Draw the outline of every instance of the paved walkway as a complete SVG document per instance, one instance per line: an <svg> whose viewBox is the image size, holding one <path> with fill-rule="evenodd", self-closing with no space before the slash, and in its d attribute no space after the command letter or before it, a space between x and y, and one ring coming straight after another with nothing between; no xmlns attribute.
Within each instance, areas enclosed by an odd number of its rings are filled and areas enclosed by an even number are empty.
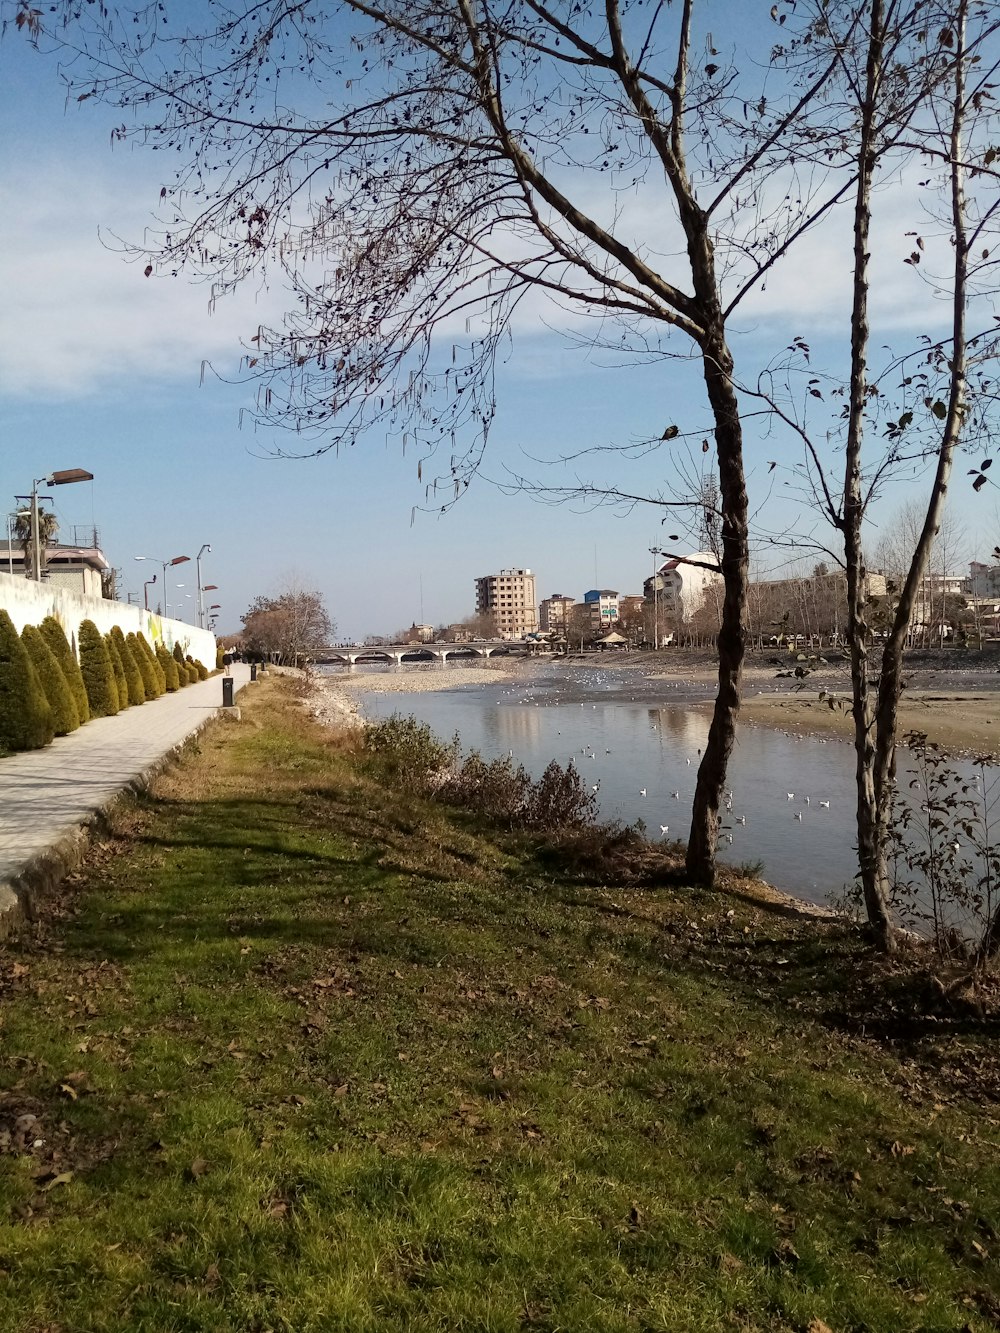
<svg viewBox="0 0 1000 1333"><path fill-rule="evenodd" d="M83 828L112 798L151 771L167 755L214 716L222 702L222 676L217 676L110 717L97 719L44 748L0 759L0 935L4 928L4 919L30 910L30 890L57 881L73 863L75 849L84 846ZM250 679L250 666L238 663L231 667L237 693Z"/></svg>

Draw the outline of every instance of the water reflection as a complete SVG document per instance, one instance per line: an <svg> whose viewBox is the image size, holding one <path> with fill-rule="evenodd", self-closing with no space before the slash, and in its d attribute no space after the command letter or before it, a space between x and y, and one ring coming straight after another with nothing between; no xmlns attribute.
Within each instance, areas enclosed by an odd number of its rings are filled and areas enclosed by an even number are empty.
<svg viewBox="0 0 1000 1333"><path fill-rule="evenodd" d="M636 681L593 672L594 680L540 674L538 679L425 694L374 694L362 697L363 711L374 718L409 712L447 739L458 730L464 749L478 749L486 758L512 753L536 777L552 759L574 763L587 785L595 790L602 818L632 822L643 820L649 836L686 839L698 767L709 729L711 704L689 697L653 704L625 693L630 689L638 693ZM825 903L855 879L856 867L854 756L850 744L822 738L796 737L763 727L740 729L729 768L729 796L722 817L720 856L733 864L761 862L766 880L812 901ZM906 766L901 755L900 788L907 787Z"/></svg>

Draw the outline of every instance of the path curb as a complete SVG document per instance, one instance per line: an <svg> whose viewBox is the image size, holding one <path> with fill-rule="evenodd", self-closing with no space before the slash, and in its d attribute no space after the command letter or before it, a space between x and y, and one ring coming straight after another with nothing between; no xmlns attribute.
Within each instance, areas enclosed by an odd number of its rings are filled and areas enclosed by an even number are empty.
<svg viewBox="0 0 1000 1333"><path fill-rule="evenodd" d="M203 733L224 711L222 706L206 717L182 740L151 763L139 774L131 779L110 799L93 808L86 819L22 865L17 873L0 882L0 940L7 938L23 926L38 921L43 900L54 891L68 874L79 867L90 848L104 836L116 810L148 789L154 780L181 757L185 749Z"/></svg>

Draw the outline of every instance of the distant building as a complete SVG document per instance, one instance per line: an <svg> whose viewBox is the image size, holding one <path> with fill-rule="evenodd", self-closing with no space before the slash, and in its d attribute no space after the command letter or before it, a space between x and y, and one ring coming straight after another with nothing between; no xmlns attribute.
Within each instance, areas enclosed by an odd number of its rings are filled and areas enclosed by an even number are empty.
<svg viewBox="0 0 1000 1333"><path fill-rule="evenodd" d="M96 547L65 546L58 544L48 544L45 549L45 564L42 571L42 582L80 594L99 598L103 596L102 576L111 568L102 551ZM0 544L0 571L17 575L26 575L25 556L20 544L3 540Z"/></svg>
<svg viewBox="0 0 1000 1333"><path fill-rule="evenodd" d="M556 593L542 601L539 606L539 630L543 632L565 635L570 610L575 604L576 599Z"/></svg>
<svg viewBox="0 0 1000 1333"><path fill-rule="evenodd" d="M671 622L675 627L691 619L702 606L713 587L722 583L722 574L701 566L714 562L716 558L709 552L692 552L685 560L700 561L701 565L691 564L679 559L668 559L644 584L644 594L647 601L657 600L663 626Z"/></svg>
<svg viewBox="0 0 1000 1333"><path fill-rule="evenodd" d="M974 598L1000 598L1000 564L990 566L974 560L969 566L969 577L963 581L962 592Z"/></svg>
<svg viewBox="0 0 1000 1333"><path fill-rule="evenodd" d="M604 635L612 628L619 617L619 595L616 590L604 589L593 589L584 593L583 602L590 612L590 627L592 633Z"/></svg>
<svg viewBox="0 0 1000 1333"><path fill-rule="evenodd" d="M530 569L503 569L497 574L476 578L476 612L481 615L488 614L493 617L499 636L504 639L517 639L538 630L538 618L536 606L535 578Z"/></svg>

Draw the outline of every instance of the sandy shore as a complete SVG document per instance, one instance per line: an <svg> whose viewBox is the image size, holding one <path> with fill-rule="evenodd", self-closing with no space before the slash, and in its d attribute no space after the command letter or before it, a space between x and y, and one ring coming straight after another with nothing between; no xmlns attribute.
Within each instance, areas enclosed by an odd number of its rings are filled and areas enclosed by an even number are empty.
<svg viewBox="0 0 1000 1333"><path fill-rule="evenodd" d="M946 695L926 692L907 692L900 705L898 735L913 731L925 732L930 740L955 754L1000 756L1000 695L955 693ZM826 702L802 693L794 695L760 695L745 697L741 709L741 720L744 724L769 726L796 734L832 734L849 741L853 736L853 720L849 711L849 698L844 694L837 695L848 707L831 709Z"/></svg>
<svg viewBox="0 0 1000 1333"><path fill-rule="evenodd" d="M435 664L426 668L381 674L347 672L330 675L313 674L310 679L312 690L309 703L310 713L326 726L357 728L365 725L359 711L358 695L365 693L424 693L460 687L493 685L507 680L518 670L518 662L512 661L510 665L473 666L456 669L442 669Z"/></svg>

